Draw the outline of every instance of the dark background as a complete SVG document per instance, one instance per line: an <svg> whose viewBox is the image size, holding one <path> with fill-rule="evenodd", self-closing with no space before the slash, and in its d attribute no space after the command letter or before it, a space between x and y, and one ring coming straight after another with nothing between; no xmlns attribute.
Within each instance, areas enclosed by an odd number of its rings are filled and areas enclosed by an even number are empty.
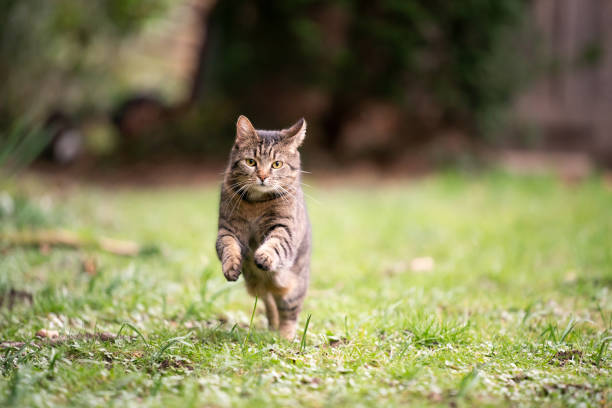
<svg viewBox="0 0 612 408"><path fill-rule="evenodd" d="M246 114L259 128L280 128L305 116L310 126L305 158L312 165L334 168L364 165L404 172L416 171L447 164L475 165L492 157L526 166L551 159L566 167L612 166L612 4L605 0L487 0L423 1L389 0L366 1L264 0L90 0L3 0L0 9L0 124L3 155L24 163L34 160L84 169L118 167L140 163L184 162L215 165L222 162L233 139L236 116Z"/></svg>

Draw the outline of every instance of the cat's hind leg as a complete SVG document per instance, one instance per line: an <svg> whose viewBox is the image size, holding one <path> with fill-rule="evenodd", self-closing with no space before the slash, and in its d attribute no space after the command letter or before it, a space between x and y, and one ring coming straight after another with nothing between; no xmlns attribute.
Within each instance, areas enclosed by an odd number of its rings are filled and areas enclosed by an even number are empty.
<svg viewBox="0 0 612 408"><path fill-rule="evenodd" d="M266 315L268 322L268 326L270 330L279 330L279 314L275 300L271 292L267 292L263 297L264 302L266 311Z"/></svg>
<svg viewBox="0 0 612 408"><path fill-rule="evenodd" d="M275 297L279 320L279 329L281 337L282 337L288 340L293 340L296 332L298 315L300 313L305 293L297 296L279 297Z"/></svg>

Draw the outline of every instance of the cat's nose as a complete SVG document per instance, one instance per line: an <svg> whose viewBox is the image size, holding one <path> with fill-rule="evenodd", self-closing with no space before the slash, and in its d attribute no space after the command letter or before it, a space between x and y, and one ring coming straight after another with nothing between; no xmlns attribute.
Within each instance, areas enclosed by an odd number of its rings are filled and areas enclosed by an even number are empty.
<svg viewBox="0 0 612 408"><path fill-rule="evenodd" d="M261 182L262 184L269 176L269 175L262 173L258 173L257 175Z"/></svg>

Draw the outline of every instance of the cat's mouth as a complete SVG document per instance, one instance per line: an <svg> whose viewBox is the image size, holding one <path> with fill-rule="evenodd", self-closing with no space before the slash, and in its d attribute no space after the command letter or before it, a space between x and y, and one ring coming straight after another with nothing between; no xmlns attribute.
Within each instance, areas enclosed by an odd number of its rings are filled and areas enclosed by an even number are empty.
<svg viewBox="0 0 612 408"><path fill-rule="evenodd" d="M267 193L272 191L275 189L271 186L263 181L262 182L258 182L253 184L250 190L260 193Z"/></svg>
<svg viewBox="0 0 612 408"><path fill-rule="evenodd" d="M257 183L252 184L249 190L248 194L249 198L253 200L257 200L262 198L275 191L274 187L270 185L257 182Z"/></svg>

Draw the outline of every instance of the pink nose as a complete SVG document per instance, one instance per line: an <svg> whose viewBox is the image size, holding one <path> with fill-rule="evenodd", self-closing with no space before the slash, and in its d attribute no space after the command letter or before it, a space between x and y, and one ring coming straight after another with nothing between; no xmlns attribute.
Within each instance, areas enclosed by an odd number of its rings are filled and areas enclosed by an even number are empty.
<svg viewBox="0 0 612 408"><path fill-rule="evenodd" d="M258 177L261 181L262 182L264 182L269 176L265 174L261 173L260 174L259 172Z"/></svg>

